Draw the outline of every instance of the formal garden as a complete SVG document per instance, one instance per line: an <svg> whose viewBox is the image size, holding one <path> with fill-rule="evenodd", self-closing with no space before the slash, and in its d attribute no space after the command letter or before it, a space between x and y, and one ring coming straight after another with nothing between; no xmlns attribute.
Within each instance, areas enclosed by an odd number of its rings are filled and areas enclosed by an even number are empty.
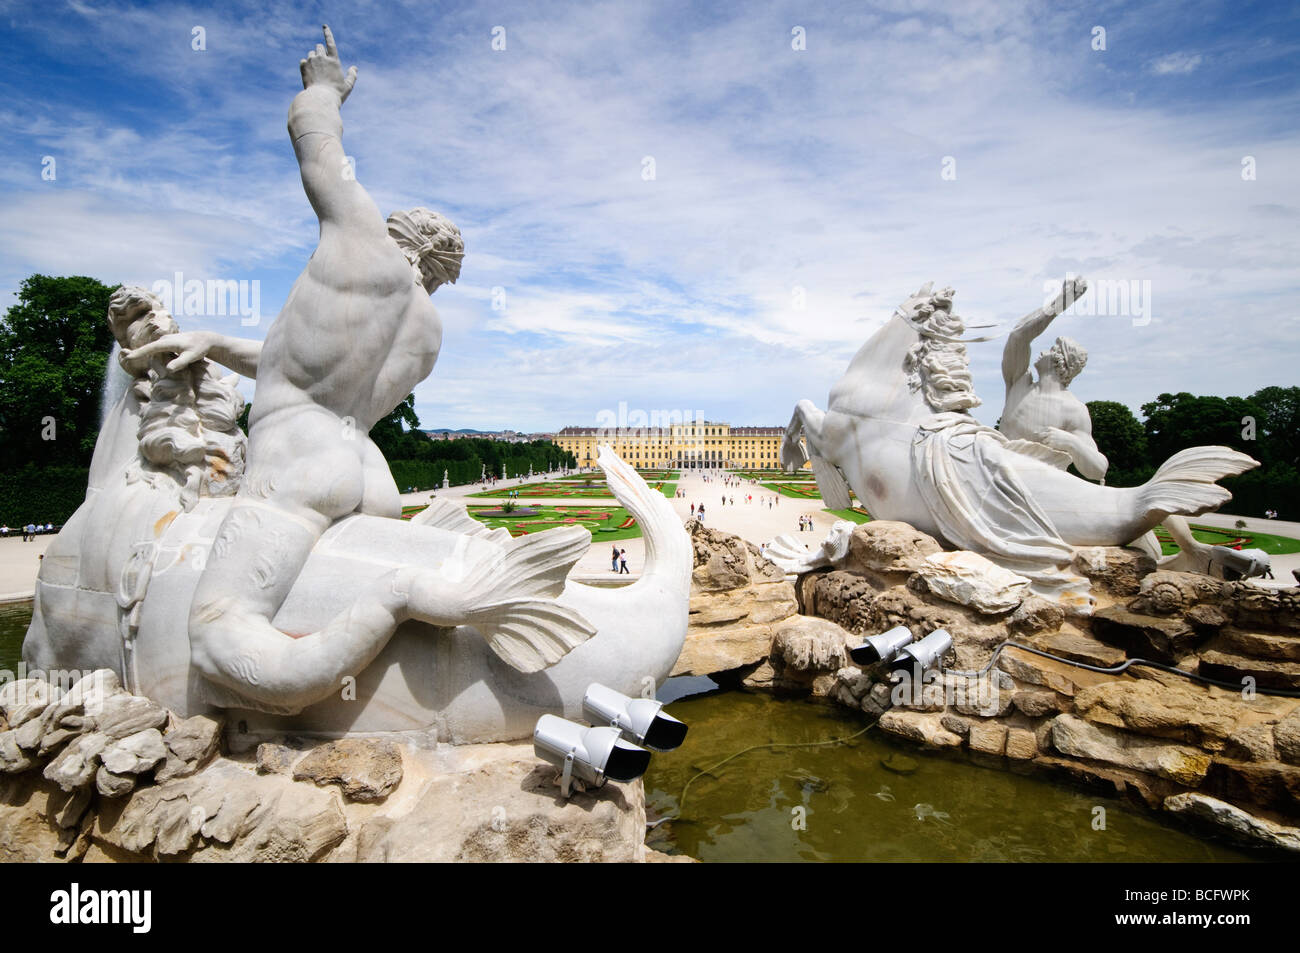
<svg viewBox="0 0 1300 953"><path fill-rule="evenodd" d="M507 502L500 506L471 506L467 508L468 514L493 529L504 528L516 537L563 526L580 525L588 529L597 540L608 542L642 537L641 527L625 508L618 506L587 507L581 506L528 506ZM402 512L402 519L409 519L426 508L425 506L405 506Z"/></svg>

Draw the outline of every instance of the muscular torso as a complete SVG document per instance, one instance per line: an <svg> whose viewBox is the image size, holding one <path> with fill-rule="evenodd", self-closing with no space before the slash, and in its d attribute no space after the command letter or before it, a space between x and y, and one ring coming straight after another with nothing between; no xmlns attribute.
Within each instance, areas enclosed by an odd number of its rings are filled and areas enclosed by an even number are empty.
<svg viewBox="0 0 1300 953"><path fill-rule="evenodd" d="M361 240L326 229L319 246L292 290L282 312L268 334L262 354L252 423L296 405L311 404L353 421L363 434L393 409L432 370L441 344L441 322L424 288L415 283L410 266L394 242L385 236Z"/></svg>
<svg viewBox="0 0 1300 953"><path fill-rule="evenodd" d="M1067 390L1045 392L1034 381L1031 374L1027 373L1008 390L1002 417L998 429L1009 437L1016 439L1038 439L1045 429L1051 427L1085 437L1091 433L1090 418L1086 406Z"/></svg>

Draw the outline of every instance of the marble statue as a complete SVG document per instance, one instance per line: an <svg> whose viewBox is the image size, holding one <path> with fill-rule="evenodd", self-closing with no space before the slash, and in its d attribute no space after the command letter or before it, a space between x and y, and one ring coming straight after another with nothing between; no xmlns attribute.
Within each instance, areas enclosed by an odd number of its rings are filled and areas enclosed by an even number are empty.
<svg viewBox="0 0 1300 953"><path fill-rule="evenodd" d="M1169 514L1197 515L1221 506L1231 495L1213 481L1259 465L1251 457L1225 447L1194 447L1175 454L1141 487L1108 489L1061 470L1061 451L1036 440L1018 439L981 424L969 412L981 403L973 390L963 319L952 310L953 289L937 290L928 284L904 302L856 354L843 377L833 385L825 412L806 399L797 404L781 447L781 464L792 471L809 461L828 509L849 507L851 490L875 518L904 521L956 548L978 552L1003 567L1030 579L1036 591L1087 604L1087 581L1068 570L1075 546L1124 545L1142 536ZM1043 322L1032 315L1020 324L1030 328Z"/></svg>
<svg viewBox="0 0 1300 953"><path fill-rule="evenodd" d="M385 459L366 434L433 370L443 329L429 296L459 276L464 247L458 228L439 214L419 207L383 218L356 177L339 173L345 165L340 112L356 81L355 66L345 74L328 26L323 41L299 64L303 86L289 110L289 131L307 195L320 220L320 242L262 344L206 333L181 333L156 296L141 288L118 289L108 313L129 385L108 414L96 448L85 501L51 545L38 577L34 616L22 651L33 668L115 669L127 685L182 714L219 708L241 711L246 725L319 732L425 730L454 743L526 737L541 712L579 713L583 690L594 680L636 696L666 679L684 640L692 556L688 538L667 501L606 447L598 457L613 493L645 529L647 556L642 579L619 591L583 586L567 577L592 540L584 527L568 527L514 537L469 518L464 506L439 499L408 523ZM240 373L258 380L246 441L237 423L244 404L235 386Z"/></svg>
<svg viewBox="0 0 1300 953"><path fill-rule="evenodd" d="M778 535L765 550L763 556L787 573L798 574L829 566L838 566L847 557L855 524L844 520L836 521L816 549L812 549L797 538L788 534Z"/></svg>
<svg viewBox="0 0 1300 953"><path fill-rule="evenodd" d="M1012 439L1035 441L1057 453L1041 457L1062 469L1072 464L1081 475L1090 480L1103 481L1109 463L1092 438L1090 415L1085 404L1068 391L1069 384L1083 370L1087 360L1087 350L1069 338L1058 337L1052 347L1042 353L1030 368L1031 342L1044 332L1051 322L1087 291L1083 278L1066 281L1060 295L1049 306L1036 310L1019 321L1009 334L1004 350L1002 368L1006 391L1004 407L997 429Z"/></svg>

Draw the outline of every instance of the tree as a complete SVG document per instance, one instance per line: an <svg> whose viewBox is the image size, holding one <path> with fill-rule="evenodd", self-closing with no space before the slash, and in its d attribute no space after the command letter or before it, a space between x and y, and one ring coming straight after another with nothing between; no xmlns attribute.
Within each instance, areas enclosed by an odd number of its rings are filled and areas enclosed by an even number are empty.
<svg viewBox="0 0 1300 953"><path fill-rule="evenodd" d="M1256 440L1247 434L1243 418L1252 417L1259 421L1266 415L1252 398L1203 396L1183 392L1175 395L1163 393L1154 401L1143 405L1141 409L1146 418L1145 425L1150 462L1157 466L1176 452L1190 447L1207 445L1226 446L1254 456L1257 451Z"/></svg>
<svg viewBox="0 0 1300 953"><path fill-rule="evenodd" d="M106 317L109 299L115 288L90 277L54 277L36 274L23 281L17 301L0 321L0 450L9 466L28 462L44 465L88 466L98 434L102 386L113 339Z"/></svg>
<svg viewBox="0 0 1300 953"><path fill-rule="evenodd" d="M409 441L410 431L418 430L420 423L415 407L415 398L412 392L384 418L377 422L371 430L369 436L388 460L408 458L411 448ZM403 422L408 426L409 430L403 429Z"/></svg>
<svg viewBox="0 0 1300 953"><path fill-rule="evenodd" d="M1300 387L1269 386L1258 391L1248 399L1259 408L1263 415L1257 422L1257 435L1258 451L1252 454L1267 464L1283 463L1295 468L1300 467Z"/></svg>
<svg viewBox="0 0 1300 953"><path fill-rule="evenodd" d="M1091 418L1093 437L1099 449L1110 461L1105 483L1114 486L1130 486L1140 484L1149 476L1151 470L1147 457L1147 437L1142 424L1125 404L1113 401L1091 401L1086 404Z"/></svg>

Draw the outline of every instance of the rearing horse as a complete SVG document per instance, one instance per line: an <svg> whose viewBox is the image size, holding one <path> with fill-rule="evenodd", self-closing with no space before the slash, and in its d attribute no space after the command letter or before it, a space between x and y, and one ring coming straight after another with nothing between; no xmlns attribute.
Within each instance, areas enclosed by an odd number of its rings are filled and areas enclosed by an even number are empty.
<svg viewBox="0 0 1300 953"><path fill-rule="evenodd" d="M1198 515L1223 505L1232 495L1213 482L1259 465L1253 458L1226 447L1196 447L1176 453L1143 485L1130 488L1100 487L1048 463L1050 451L1033 441L1014 440L980 423L967 412L980 403L972 387L962 319L951 312L953 289L934 292L929 283L901 305L853 358L844 376L832 387L825 413L808 400L798 401L781 449L781 464L792 471L810 460L825 504L833 510L850 506L850 489L875 518L903 521L957 548L975 551L1031 579L1038 591L1055 592L1079 587L1080 579L1065 571L1077 546L1124 545L1143 535L1169 514Z"/></svg>

